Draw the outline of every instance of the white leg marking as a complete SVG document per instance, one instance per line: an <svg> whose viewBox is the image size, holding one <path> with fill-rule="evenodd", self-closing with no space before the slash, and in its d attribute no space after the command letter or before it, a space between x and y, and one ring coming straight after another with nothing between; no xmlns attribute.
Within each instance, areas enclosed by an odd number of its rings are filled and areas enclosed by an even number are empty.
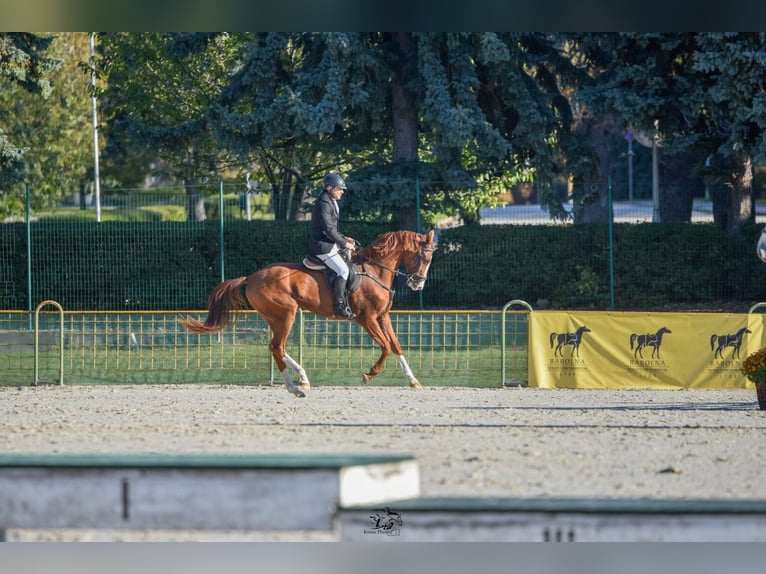
<svg viewBox="0 0 766 574"><path fill-rule="evenodd" d="M406 377L412 381L416 379L405 358L404 355L396 355L397 359L399 363L403 373Z"/></svg>
<svg viewBox="0 0 766 574"><path fill-rule="evenodd" d="M299 377L298 386L305 388L310 388L310 383L305 370L300 364L287 354L285 354L283 358L286 363Z"/></svg>
<svg viewBox="0 0 766 574"><path fill-rule="evenodd" d="M305 395L294 383L291 377L289 370L286 368L280 372L285 383L287 390L291 393L299 397L305 397Z"/></svg>

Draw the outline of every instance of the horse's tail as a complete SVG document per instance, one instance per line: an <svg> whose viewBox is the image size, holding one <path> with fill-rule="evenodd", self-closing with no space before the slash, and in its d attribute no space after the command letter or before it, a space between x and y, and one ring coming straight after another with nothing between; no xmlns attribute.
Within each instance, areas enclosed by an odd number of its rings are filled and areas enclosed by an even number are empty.
<svg viewBox="0 0 766 574"><path fill-rule="evenodd" d="M719 336L715 334L714 333L711 337L710 341L711 349L712 351L715 347L715 344Z"/></svg>
<svg viewBox="0 0 766 574"><path fill-rule="evenodd" d="M635 342L638 335L636 333L632 333L630 337L630 349L632 350Z"/></svg>
<svg viewBox="0 0 766 574"><path fill-rule="evenodd" d="M204 323L188 317L179 322L192 333L206 334L221 331L229 322L232 313L248 305L242 289L247 277L240 277L235 279L226 280L214 288L208 299L208 314Z"/></svg>
<svg viewBox="0 0 766 574"><path fill-rule="evenodd" d="M550 345L552 349L553 347L554 339L556 338L557 334L556 332L551 332L550 337Z"/></svg>

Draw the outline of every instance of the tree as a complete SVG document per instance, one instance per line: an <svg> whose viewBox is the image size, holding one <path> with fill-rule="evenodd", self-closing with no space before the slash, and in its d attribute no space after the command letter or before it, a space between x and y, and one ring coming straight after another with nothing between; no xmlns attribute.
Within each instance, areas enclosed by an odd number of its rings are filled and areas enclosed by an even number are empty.
<svg viewBox="0 0 766 574"><path fill-rule="evenodd" d="M368 153L354 141L354 135L334 124L338 116L332 113L335 104L329 100L316 109L298 109L296 94L321 94L323 89L321 83L341 74L320 53L315 35L307 34L266 33L255 35L241 43L239 61L219 99L210 109L210 124L220 145L228 150L253 172L255 180L271 193L273 211L277 219L295 219L299 214L299 208L312 187L312 181L321 179L326 171L347 171L349 163L337 159L352 154L358 157ZM331 91L335 97L341 89L336 86ZM328 67L333 73L328 77Z"/></svg>
<svg viewBox="0 0 766 574"><path fill-rule="evenodd" d="M47 53L61 64L48 74L54 87L49 97L43 99L18 88L0 93L0 106L10 114L7 121L16 137L25 142L30 150L24 155L25 179L30 186L33 208L40 209L59 202L63 197L84 190L93 177L92 127L90 121L89 77L81 72L82 61L88 58L89 41L87 33L60 33L53 37Z"/></svg>
<svg viewBox="0 0 766 574"><path fill-rule="evenodd" d="M136 154L142 158L161 159L173 178L183 181L189 200L190 219L200 220L205 218L203 199L198 186L208 177L217 177L226 166L228 158L225 149L221 149L213 135L215 127L210 125L209 118L211 107L225 86L230 72L237 64L236 57L241 41L237 35L226 34L138 33L109 33L99 35L99 56L98 67L106 85L99 95L103 112L108 121L106 132L109 142L106 152L113 166Z"/></svg>
<svg viewBox="0 0 766 574"><path fill-rule="evenodd" d="M51 94L52 86L49 75L60 66L60 61L48 56L46 52L54 38L28 33L2 33L0 35L0 94L0 192L2 196L3 210L8 211L18 207L20 199L12 193L12 185L25 179L25 156L30 149L28 145L19 146L17 135L14 122L17 118L16 110L13 106L21 94L31 94L34 100L45 99ZM20 114L22 118L28 117L28 112Z"/></svg>
<svg viewBox="0 0 766 574"><path fill-rule="evenodd" d="M500 191L508 182L508 176L536 171L543 182L553 171L552 160L557 142L565 140L572 116L556 80L574 72L570 62L559 53L554 38L544 34L490 33L258 33L242 55L242 63L212 111L225 138L271 147L289 141L303 147L307 142L329 152L330 159L345 158L335 164L349 169L349 198L353 213L389 216L396 227L415 228L418 182L422 182L422 207L432 211L458 212L467 222L478 221L478 208L489 201L488 191Z"/></svg>
<svg viewBox="0 0 766 574"><path fill-rule="evenodd" d="M661 159L667 159L691 148L689 119L697 116L703 91L691 70L694 34L670 33L594 33L572 35L573 54L588 72L586 81L575 96L584 126L590 121L602 121L609 117L609 141L614 141L627 131L642 132L648 139L661 138ZM684 163L670 159L662 164L661 179L663 183L660 208L661 221L682 220L684 214L691 214L692 192L688 184L691 167L687 163L683 174ZM601 151L580 175L586 181L595 176L599 183L593 186L595 197L591 210L599 210L596 220L605 220L607 213L606 181L612 167L608 159L615 156L614 150L606 150L603 146L595 145ZM671 191L672 182L684 183Z"/></svg>
<svg viewBox="0 0 766 574"><path fill-rule="evenodd" d="M754 221L755 214L752 201L753 162L763 163L766 157L766 33L700 33L696 36L698 48L694 53L693 70L705 80L705 96L699 121L704 127L704 140L713 158L707 172L715 191L714 199L719 199L716 211L718 224L738 234L744 223Z"/></svg>
<svg viewBox="0 0 766 574"><path fill-rule="evenodd" d="M763 34L731 33L613 33L609 34L584 34L577 37L578 49L593 71L593 81L578 94L594 113L617 113L624 121L623 127L629 126L660 137L665 171L660 179L667 182L662 188L661 221L680 221L689 213L694 192L686 183L697 174L704 174L713 189L715 223L737 234L744 223L752 220L752 161L764 158L764 113L763 96L766 49Z"/></svg>

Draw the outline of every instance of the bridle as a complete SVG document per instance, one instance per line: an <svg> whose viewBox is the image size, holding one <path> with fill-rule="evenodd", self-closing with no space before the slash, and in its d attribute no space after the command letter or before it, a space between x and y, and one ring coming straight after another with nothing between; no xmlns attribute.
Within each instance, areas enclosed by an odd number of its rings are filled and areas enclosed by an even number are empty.
<svg viewBox="0 0 766 574"><path fill-rule="evenodd" d="M399 276L406 277L408 283L413 280L420 282L424 282L426 277L414 271L407 273L402 272L397 269L393 269L375 260L369 258L365 256L363 260L392 273L395 276ZM406 269L412 267L415 262L414 269L418 269L425 258L425 254L434 252L437 248L436 246L432 247L422 246L419 252L412 257L409 262L405 264ZM393 293L395 290L387 286L375 276L362 271L358 274L364 275L369 277L379 285Z"/></svg>
<svg viewBox="0 0 766 574"><path fill-rule="evenodd" d="M413 261L415 264L413 268L417 270L425 259L425 253L432 253L437 250L436 246L430 247L422 246L419 252L404 266L408 267L412 266ZM408 281L412 279L425 282L426 276L418 274L416 271L406 274L396 271L401 275L406 275ZM430 261L426 263L430 265Z"/></svg>

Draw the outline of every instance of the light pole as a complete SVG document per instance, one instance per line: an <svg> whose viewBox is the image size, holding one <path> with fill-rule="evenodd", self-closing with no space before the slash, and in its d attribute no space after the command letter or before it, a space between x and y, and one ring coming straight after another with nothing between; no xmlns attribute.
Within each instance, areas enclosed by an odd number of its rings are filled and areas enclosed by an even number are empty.
<svg viewBox="0 0 766 574"><path fill-rule="evenodd" d="M653 222L660 222L659 188L658 154L658 138L656 134L652 138L652 186L653 208Z"/></svg>
<svg viewBox="0 0 766 574"><path fill-rule="evenodd" d="M637 130L632 130L636 140L640 144L645 147L651 148L652 152L652 187L653 211L652 222L660 222L660 199L659 180L658 157L658 150L660 138L658 127L658 121L655 119L653 132L649 136L647 133Z"/></svg>
<svg viewBox="0 0 766 574"><path fill-rule="evenodd" d="M96 78L95 63L95 33L90 32L90 54L91 76L92 104L92 122L93 134L94 156L94 189L96 205L96 221L101 222L100 182L99 165L98 123L97 116Z"/></svg>

